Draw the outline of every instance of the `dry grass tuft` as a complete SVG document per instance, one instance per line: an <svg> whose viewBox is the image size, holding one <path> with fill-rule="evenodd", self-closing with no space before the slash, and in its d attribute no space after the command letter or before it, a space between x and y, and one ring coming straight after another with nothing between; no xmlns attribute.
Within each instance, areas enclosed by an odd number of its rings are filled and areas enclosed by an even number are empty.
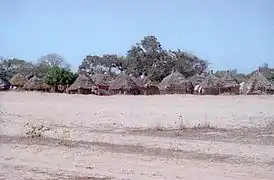
<svg viewBox="0 0 274 180"><path fill-rule="evenodd" d="M50 130L50 128L46 127L44 127L44 125L31 124L30 122L27 122L25 126L26 128L27 126L26 136L32 138L37 138L41 137L43 133Z"/></svg>
<svg viewBox="0 0 274 180"><path fill-rule="evenodd" d="M154 129L157 131L164 131L165 130L165 126L164 128L163 125L159 123L156 124Z"/></svg>
<svg viewBox="0 0 274 180"><path fill-rule="evenodd" d="M193 126L192 129L207 129L214 130L218 128L214 126L209 122L211 121L206 121L202 124L200 124L200 123L196 125Z"/></svg>
<svg viewBox="0 0 274 180"><path fill-rule="evenodd" d="M270 121L266 126L265 129L271 132L273 132L274 130L274 120Z"/></svg>
<svg viewBox="0 0 274 180"><path fill-rule="evenodd" d="M196 124L193 126L191 126L187 125L183 118L183 117L180 112L179 115L177 119L178 122L179 120L178 127L175 129L178 130L192 130L190 129L197 130L201 129L214 130L218 128L214 126L210 123L211 122L207 120L207 119L206 117L204 123L200 123ZM174 123L177 124L177 122Z"/></svg>

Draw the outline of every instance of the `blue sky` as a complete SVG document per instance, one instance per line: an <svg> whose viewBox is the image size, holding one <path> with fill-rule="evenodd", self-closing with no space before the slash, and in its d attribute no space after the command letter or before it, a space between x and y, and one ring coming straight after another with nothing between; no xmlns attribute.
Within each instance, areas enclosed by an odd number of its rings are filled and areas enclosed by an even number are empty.
<svg viewBox="0 0 274 180"><path fill-rule="evenodd" d="M247 72L254 70L264 62L274 67L274 0L150 0L54 0L0 0L0 56L9 57L15 57L31 61L35 61L42 55L49 53L57 53L61 55L76 69L86 54L93 54L116 53L123 56L131 46L147 35L156 35L164 48L175 49L179 48L194 53L199 57L212 62L211 68L216 69L236 68L240 71Z"/></svg>

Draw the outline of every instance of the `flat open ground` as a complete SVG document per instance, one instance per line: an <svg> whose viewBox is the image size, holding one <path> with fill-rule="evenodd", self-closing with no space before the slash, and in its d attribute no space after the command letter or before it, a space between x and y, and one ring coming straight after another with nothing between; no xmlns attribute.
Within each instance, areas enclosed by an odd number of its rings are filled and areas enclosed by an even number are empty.
<svg viewBox="0 0 274 180"><path fill-rule="evenodd" d="M240 180L274 180L274 137L272 133L274 129L274 96L199 96L181 95L149 96L115 96L107 97L26 92L0 92L1 109L0 126L0 179L94 179L133 179L140 180L153 179L158 180L167 179ZM42 125L46 131L39 137L26 137L32 126L37 127Z"/></svg>

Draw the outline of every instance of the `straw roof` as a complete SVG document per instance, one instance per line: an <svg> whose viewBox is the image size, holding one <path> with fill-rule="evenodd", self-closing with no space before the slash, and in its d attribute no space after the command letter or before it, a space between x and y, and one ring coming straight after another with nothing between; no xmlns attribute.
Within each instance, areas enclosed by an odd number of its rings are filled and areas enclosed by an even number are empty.
<svg viewBox="0 0 274 180"><path fill-rule="evenodd" d="M222 81L222 87L226 88L235 87L239 87L239 85L236 79L232 77L229 71L228 72L227 71L221 79Z"/></svg>
<svg viewBox="0 0 274 180"><path fill-rule="evenodd" d="M264 89L265 90L269 90L274 91L274 85L268 80L267 79L260 71L257 71L257 72L253 74L250 78L245 84L245 89L247 90L247 94L248 93L252 91L260 90Z"/></svg>
<svg viewBox="0 0 274 180"><path fill-rule="evenodd" d="M147 84L152 82L148 79L148 77L144 75L142 75L137 78L136 79L134 82L135 82L138 87L142 87Z"/></svg>
<svg viewBox="0 0 274 180"><path fill-rule="evenodd" d="M163 79L159 85L160 90L161 89L164 89L168 87L172 87L176 86L177 87L186 88L186 86L191 84L192 85L191 81L185 79L185 78L182 74L177 71L176 71L174 72L173 72L169 75Z"/></svg>
<svg viewBox="0 0 274 180"><path fill-rule="evenodd" d="M10 88L11 84L7 79L1 76L0 77L0 90L8 90Z"/></svg>
<svg viewBox="0 0 274 180"><path fill-rule="evenodd" d="M203 72L200 76L202 78L206 78L206 76Z"/></svg>
<svg viewBox="0 0 274 180"><path fill-rule="evenodd" d="M208 89L212 88L216 88L221 87L222 83L221 79L220 79L211 73L210 73L200 85L201 88L210 88Z"/></svg>
<svg viewBox="0 0 274 180"><path fill-rule="evenodd" d="M23 87L23 89L28 90L45 90L50 89L50 86L43 82L44 81L36 76L34 76L28 80Z"/></svg>
<svg viewBox="0 0 274 180"><path fill-rule="evenodd" d="M85 89L95 89L97 86L96 85L90 76L89 76L85 73L80 73L75 81L68 89L71 90L76 90L80 88Z"/></svg>
<svg viewBox="0 0 274 180"><path fill-rule="evenodd" d="M92 77L92 79L96 85L109 85L111 80L111 76L107 74L101 74L97 73L99 74L94 74Z"/></svg>
<svg viewBox="0 0 274 180"><path fill-rule="evenodd" d="M130 74L129 75L130 79L135 82L137 79L134 75Z"/></svg>
<svg viewBox="0 0 274 180"><path fill-rule="evenodd" d="M14 86L24 86L25 84L28 80L26 77L19 73L17 73L17 74L13 76L10 80L10 83Z"/></svg>
<svg viewBox="0 0 274 180"><path fill-rule="evenodd" d="M190 80L194 86L198 85L204 81L206 77L205 76L204 74L198 75L200 74L196 74L194 75L187 80Z"/></svg>
<svg viewBox="0 0 274 180"><path fill-rule="evenodd" d="M109 88L110 90L127 89L136 89L137 87L137 86L133 80L124 72L121 73L117 76L115 80L114 80L110 83Z"/></svg>

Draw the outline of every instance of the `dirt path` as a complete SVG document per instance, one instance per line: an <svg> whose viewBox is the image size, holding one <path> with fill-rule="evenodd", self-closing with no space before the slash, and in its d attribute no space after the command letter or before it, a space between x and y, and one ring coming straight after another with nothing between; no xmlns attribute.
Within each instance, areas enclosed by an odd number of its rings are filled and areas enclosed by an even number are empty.
<svg viewBox="0 0 274 180"><path fill-rule="evenodd" d="M207 180L214 179L255 179L269 179L273 178L273 168L265 166L237 164L210 162L206 160L185 159L184 157L167 157L138 153L138 150L132 153L114 152L110 149L104 149L95 146L91 148L73 148L57 146L58 147L52 147L40 145L27 145L1 144L1 158L0 162L2 167L0 172L5 179L15 179L19 177L41 179L67 177L105 177L110 177L114 179L195 179L202 178Z"/></svg>

